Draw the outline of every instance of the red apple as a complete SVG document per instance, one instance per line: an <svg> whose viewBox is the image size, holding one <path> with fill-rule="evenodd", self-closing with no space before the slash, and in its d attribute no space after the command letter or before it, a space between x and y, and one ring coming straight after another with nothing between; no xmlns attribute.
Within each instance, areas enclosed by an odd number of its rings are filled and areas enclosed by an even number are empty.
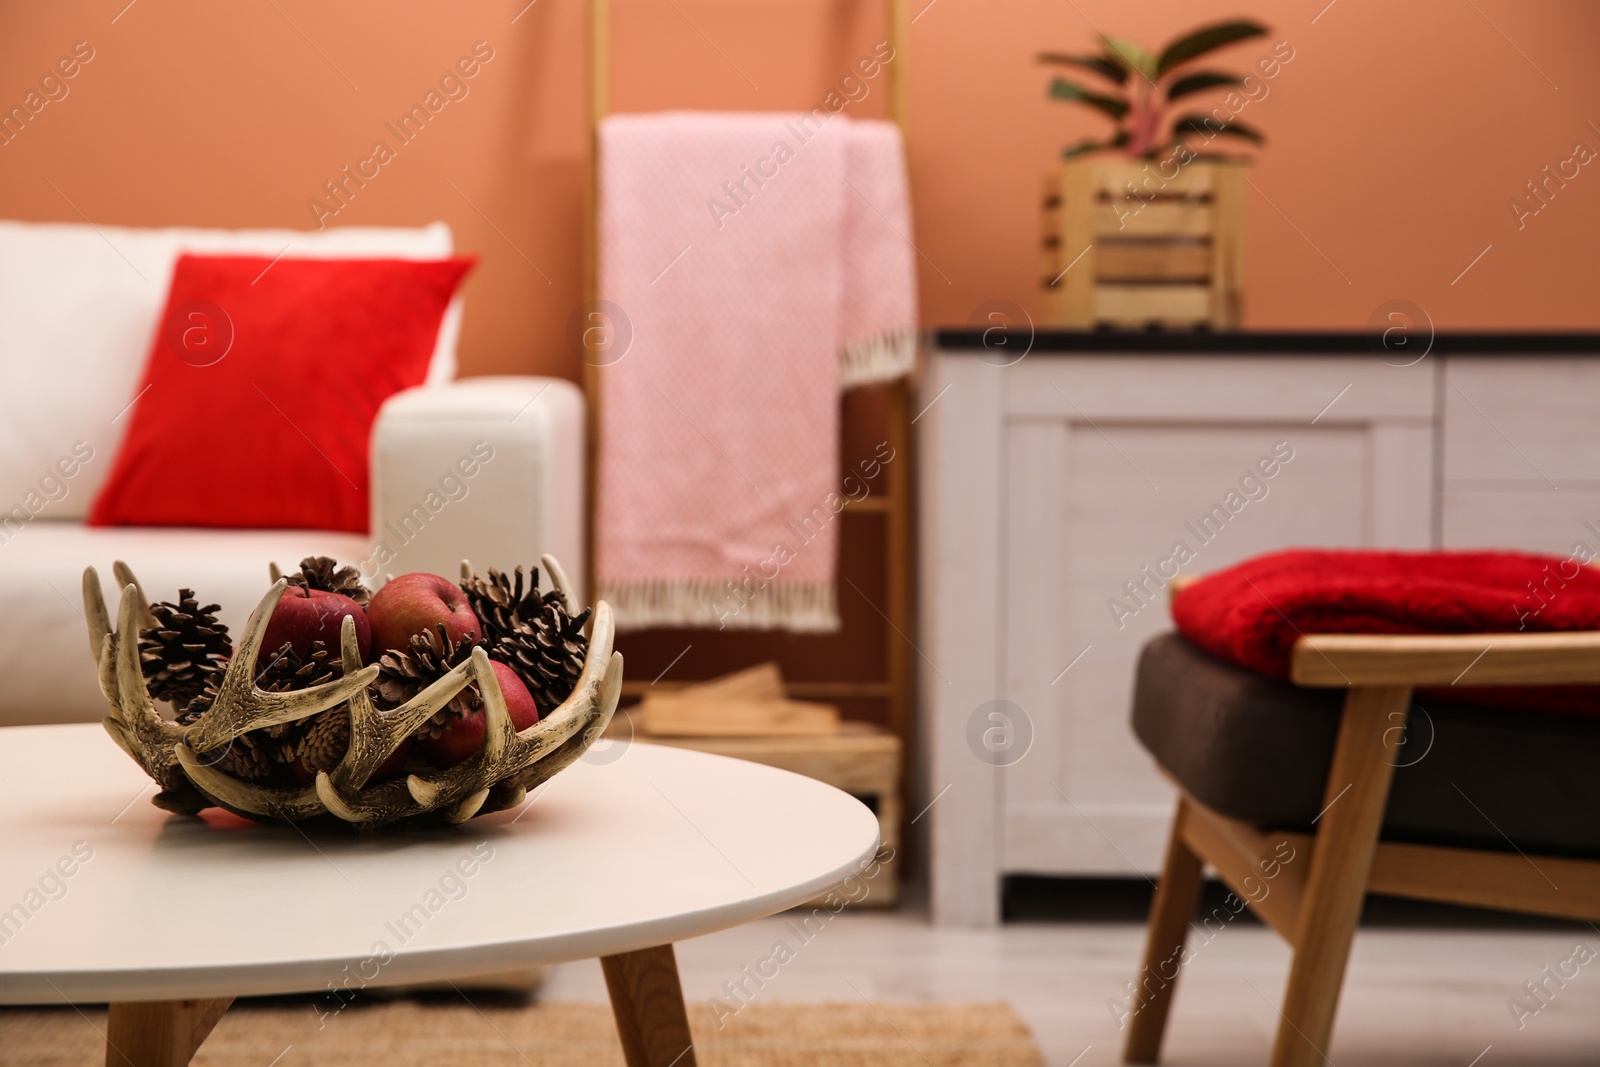
<svg viewBox="0 0 1600 1067"><path fill-rule="evenodd" d="M491 660L491 666L505 701L513 728L518 732L539 721L542 716L529 690L518 674L508 664Z"/></svg>
<svg viewBox="0 0 1600 1067"><path fill-rule="evenodd" d="M482 749L486 733L486 720L481 704L478 708L452 720L439 735L421 742L423 750L430 760L444 767L451 767L473 757ZM512 668L497 661L491 661L491 668L500 687L513 728L519 731L539 721L540 714L535 702L526 686Z"/></svg>
<svg viewBox="0 0 1600 1067"><path fill-rule="evenodd" d="M331 650L340 650L342 621L347 616L354 619L358 647L363 663L367 661L371 649L372 633L367 615L359 605L349 598L333 592L290 585L281 597L268 623L260 654L260 666L264 666L287 641L301 658L309 655L312 642L321 640Z"/></svg>
<svg viewBox="0 0 1600 1067"><path fill-rule="evenodd" d="M425 573L409 573L389 581L371 599L367 612L376 649L380 652L407 649L410 637L443 626L452 643L459 643L467 634L481 635L480 624L460 586L443 577Z"/></svg>
<svg viewBox="0 0 1600 1067"><path fill-rule="evenodd" d="M465 761L481 751L486 733L486 722L481 706L463 715L452 717L447 726L435 737L423 739L419 743L424 754L433 762L443 767L452 767Z"/></svg>

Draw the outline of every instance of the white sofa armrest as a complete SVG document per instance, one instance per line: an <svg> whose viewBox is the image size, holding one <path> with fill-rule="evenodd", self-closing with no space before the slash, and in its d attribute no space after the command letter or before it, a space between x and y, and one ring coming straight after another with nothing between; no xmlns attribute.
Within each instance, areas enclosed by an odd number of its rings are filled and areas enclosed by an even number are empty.
<svg viewBox="0 0 1600 1067"><path fill-rule="evenodd" d="M371 464L372 555L362 562L363 576L379 583L404 572L425 571L456 578L463 557L482 573L491 565L507 571L518 564L536 564L544 552L557 557L572 581L580 583L586 571L583 534L585 510L583 467L585 408L581 391L567 380L531 377L482 377L409 389L390 398L380 410L373 430Z"/></svg>

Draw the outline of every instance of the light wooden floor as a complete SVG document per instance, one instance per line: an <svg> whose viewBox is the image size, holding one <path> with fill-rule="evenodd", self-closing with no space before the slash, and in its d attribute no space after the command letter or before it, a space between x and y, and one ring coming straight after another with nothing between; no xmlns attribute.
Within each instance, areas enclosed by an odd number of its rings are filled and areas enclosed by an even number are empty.
<svg viewBox="0 0 1600 1067"><path fill-rule="evenodd" d="M705 1001L784 941L796 954L755 996L759 999L809 1001L1008 1001L1029 1024L1051 1067L1099 1067L1120 1062L1120 1034L1107 1003L1131 976L1141 947L1142 928L1132 923L1014 923L990 930L934 929L915 905L898 913L843 913L803 945L784 915L682 944L678 956L686 999ZM1505 929L1474 922L1454 927L1364 928L1358 936L1329 1061L1336 1067L1545 1067L1600 1064L1600 957L1580 969L1520 1030L1506 1003L1546 966L1556 967L1581 940L1600 953L1600 930ZM1288 961L1287 948L1263 927L1235 924L1222 928L1183 971L1164 1062L1176 1067L1241 1067L1266 1063ZM588 961L554 967L540 996L552 1000L603 1000L605 993L598 963Z"/></svg>

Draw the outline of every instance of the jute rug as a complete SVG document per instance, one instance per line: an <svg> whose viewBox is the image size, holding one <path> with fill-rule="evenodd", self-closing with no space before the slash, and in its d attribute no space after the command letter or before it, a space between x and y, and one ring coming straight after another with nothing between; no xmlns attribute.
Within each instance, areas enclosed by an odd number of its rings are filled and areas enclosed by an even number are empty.
<svg viewBox="0 0 1600 1067"><path fill-rule="evenodd" d="M602 1004L510 1005L488 1001L409 1000L356 1002L337 1014L320 1019L310 1000L243 1001L228 1012L196 1055L193 1067L614 1067L624 1064L609 1007ZM1042 1067L1042 1059L1022 1021L1005 1004L772 1004L751 1004L718 1027L709 1007L689 1006L699 1065L710 1067ZM104 1063L105 1008L0 1009L0 1061L10 1067L87 1067Z"/></svg>

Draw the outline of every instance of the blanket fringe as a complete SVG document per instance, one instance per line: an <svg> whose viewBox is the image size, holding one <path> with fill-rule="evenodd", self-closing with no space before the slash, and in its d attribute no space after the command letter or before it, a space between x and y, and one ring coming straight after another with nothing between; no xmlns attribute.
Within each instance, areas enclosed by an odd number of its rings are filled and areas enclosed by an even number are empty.
<svg viewBox="0 0 1600 1067"><path fill-rule="evenodd" d="M708 579L682 580L667 579L618 582L600 581L599 597L611 604L618 631L671 627L755 630L778 629L804 633L835 632L841 629L833 584L764 583L751 578L746 585Z"/></svg>
<svg viewBox="0 0 1600 1067"><path fill-rule="evenodd" d="M913 328L893 331L858 340L847 345L841 353L840 364L841 390L847 390L863 385L893 380L910 374L915 368L917 345L917 333Z"/></svg>

